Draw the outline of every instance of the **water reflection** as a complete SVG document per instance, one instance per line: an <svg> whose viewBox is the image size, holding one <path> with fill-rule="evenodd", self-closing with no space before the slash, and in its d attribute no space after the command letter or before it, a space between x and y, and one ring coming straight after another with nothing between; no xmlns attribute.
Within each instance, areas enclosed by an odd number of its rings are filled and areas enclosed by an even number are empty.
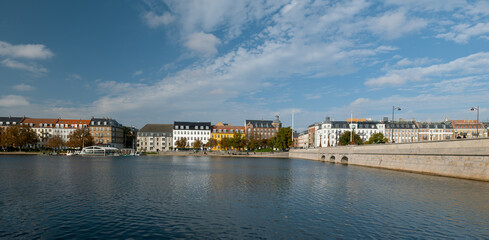
<svg viewBox="0 0 489 240"><path fill-rule="evenodd" d="M98 158L26 156L0 156L0 238L281 238L321 239L328 238L489 238L488 183L350 166L327 164L302 160L193 157L157 157Z"/></svg>

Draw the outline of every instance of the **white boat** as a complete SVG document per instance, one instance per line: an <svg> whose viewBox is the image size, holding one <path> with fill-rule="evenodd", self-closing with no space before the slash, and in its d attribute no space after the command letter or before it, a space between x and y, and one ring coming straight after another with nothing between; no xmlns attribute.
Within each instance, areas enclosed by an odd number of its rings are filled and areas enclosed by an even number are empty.
<svg viewBox="0 0 489 240"><path fill-rule="evenodd" d="M117 148L110 147L94 146L90 146L82 149L82 150L80 153L80 155L85 156L120 156L120 150Z"/></svg>

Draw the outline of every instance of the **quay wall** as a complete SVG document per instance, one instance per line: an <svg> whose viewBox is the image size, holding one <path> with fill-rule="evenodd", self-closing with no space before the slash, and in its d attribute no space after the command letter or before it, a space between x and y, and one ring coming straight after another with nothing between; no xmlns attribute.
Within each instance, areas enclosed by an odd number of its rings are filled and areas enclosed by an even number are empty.
<svg viewBox="0 0 489 240"><path fill-rule="evenodd" d="M485 181L489 181L489 138L483 138L479 139L471 139L425 142L394 144L383 144L352 146L345 146L309 149L294 149L289 152L289 157L344 164L372 167L444 176L478 180Z"/></svg>

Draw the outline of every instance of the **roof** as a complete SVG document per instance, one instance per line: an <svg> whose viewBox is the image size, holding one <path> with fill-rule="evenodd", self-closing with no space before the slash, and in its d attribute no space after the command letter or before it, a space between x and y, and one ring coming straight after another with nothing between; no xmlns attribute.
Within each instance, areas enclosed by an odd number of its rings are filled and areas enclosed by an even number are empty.
<svg viewBox="0 0 489 240"><path fill-rule="evenodd" d="M251 124L255 128L276 128L272 125L273 121L269 120L245 120L245 125Z"/></svg>
<svg viewBox="0 0 489 240"><path fill-rule="evenodd" d="M479 126L480 127L485 125L481 122L477 123L477 120L452 120L451 122L454 128L465 126L463 127L472 126L475 128L478 124Z"/></svg>
<svg viewBox="0 0 489 240"><path fill-rule="evenodd" d="M221 126L215 125L210 129L226 129L243 130L246 128L243 126L231 126L227 125Z"/></svg>
<svg viewBox="0 0 489 240"><path fill-rule="evenodd" d="M184 126L185 129L188 129L186 128L188 125L189 129L187 130L210 130L211 126L211 122L180 122L174 121L174 129L177 129L178 126ZM195 129L195 127L209 127L206 129Z"/></svg>
<svg viewBox="0 0 489 240"><path fill-rule="evenodd" d="M25 118L21 117L0 117L0 122L1 122L0 126L5 126L12 125L14 121L17 125L18 124ZM9 124L6 123L8 122Z"/></svg>
<svg viewBox="0 0 489 240"><path fill-rule="evenodd" d="M90 121L90 125L93 126L100 126L107 125L112 126L121 127L122 125L118 123L115 119L107 118L92 118ZM100 125L98 125L98 122L100 122ZM104 123L105 121L105 125Z"/></svg>
<svg viewBox="0 0 489 240"><path fill-rule="evenodd" d="M139 130L139 132L163 132L172 133L173 129L173 124L146 124L144 127Z"/></svg>
<svg viewBox="0 0 489 240"><path fill-rule="evenodd" d="M22 123L23 124L25 125L26 124L32 127L41 127L40 124L53 124L49 127L54 127L54 123L55 125L57 123L59 119L50 119L32 118L25 118Z"/></svg>
<svg viewBox="0 0 489 240"><path fill-rule="evenodd" d="M418 127L418 125L413 121L399 121L395 122L396 121L392 122L388 122L384 123L386 129L417 129Z"/></svg>
<svg viewBox="0 0 489 240"><path fill-rule="evenodd" d="M72 124L73 125L75 124L80 125L89 125L91 121L89 120L84 120L78 119L80 120L64 119L59 119L57 123L58 124L67 124L68 126L63 127L66 128L70 128Z"/></svg>

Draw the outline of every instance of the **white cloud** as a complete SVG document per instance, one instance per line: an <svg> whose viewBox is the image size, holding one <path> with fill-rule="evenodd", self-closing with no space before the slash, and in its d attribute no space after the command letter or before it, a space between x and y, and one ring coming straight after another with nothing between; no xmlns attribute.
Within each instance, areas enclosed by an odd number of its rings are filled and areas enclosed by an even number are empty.
<svg viewBox="0 0 489 240"><path fill-rule="evenodd" d="M174 16L173 16L168 12L163 13L162 15L158 15L153 12L145 12L142 16L145 21L146 24L152 28L154 28L162 26L167 25L173 21L174 21Z"/></svg>
<svg viewBox="0 0 489 240"><path fill-rule="evenodd" d="M132 76L134 77L137 76L138 76L144 73L143 72L142 70L137 70L139 71L134 72Z"/></svg>
<svg viewBox="0 0 489 240"><path fill-rule="evenodd" d="M28 106L29 104L29 102L23 96L15 95L5 95L7 96L2 96L0 99L0 107L15 107Z"/></svg>
<svg viewBox="0 0 489 240"><path fill-rule="evenodd" d="M478 23L474 25L464 24L459 24L452 27L452 31L447 33L438 34L436 37L454 41L458 43L464 44L468 43L468 40L473 37L480 36L484 35L489 33L489 22L485 22L487 23Z"/></svg>
<svg viewBox="0 0 489 240"><path fill-rule="evenodd" d="M401 69L396 69L388 71L385 75L377 78L372 78L366 81L365 85L372 86L401 85L409 82L430 81L434 78L439 77L451 77L477 75L489 73L489 52L481 52L457 59L447 63L433 65L425 67L416 67Z"/></svg>
<svg viewBox="0 0 489 240"><path fill-rule="evenodd" d="M14 86L13 85L13 89L17 90L18 91L31 91L35 89L33 86L25 84L19 84Z"/></svg>
<svg viewBox="0 0 489 240"><path fill-rule="evenodd" d="M197 33L194 33L189 36L187 41L185 42L185 46L191 50L206 55L213 55L217 53L217 45L221 44L221 41L216 37L212 34L208 34L201 32Z"/></svg>
<svg viewBox="0 0 489 240"><path fill-rule="evenodd" d="M408 18L404 12L400 11L395 11L391 12L387 12L380 16L372 18L368 20L368 28L374 33L382 36L386 38L391 39L398 38L407 33L422 29L427 26L427 21L423 19L414 17Z"/></svg>
<svg viewBox="0 0 489 240"><path fill-rule="evenodd" d="M7 58L2 61L1 62L2 65L6 67L28 71L36 74L40 74L48 72L49 71L45 68L44 67L33 64L29 65L30 64L26 64L10 59Z"/></svg>
<svg viewBox="0 0 489 240"><path fill-rule="evenodd" d="M51 57L54 55L51 50L47 49L45 45L39 44L25 44L13 45L6 42L0 41L0 55L3 56L17 58L40 59L46 59Z"/></svg>

